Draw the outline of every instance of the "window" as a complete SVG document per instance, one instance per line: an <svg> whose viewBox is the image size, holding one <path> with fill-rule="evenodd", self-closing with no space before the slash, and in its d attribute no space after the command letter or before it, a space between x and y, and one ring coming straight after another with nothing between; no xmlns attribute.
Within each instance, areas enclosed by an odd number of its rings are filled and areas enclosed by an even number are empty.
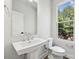
<svg viewBox="0 0 79 59"><path fill-rule="evenodd" d="M74 1L72 0L70 1L65 3L59 6L58 7L58 38L62 39L69 40L73 41L74 40L73 36L74 38Z"/></svg>

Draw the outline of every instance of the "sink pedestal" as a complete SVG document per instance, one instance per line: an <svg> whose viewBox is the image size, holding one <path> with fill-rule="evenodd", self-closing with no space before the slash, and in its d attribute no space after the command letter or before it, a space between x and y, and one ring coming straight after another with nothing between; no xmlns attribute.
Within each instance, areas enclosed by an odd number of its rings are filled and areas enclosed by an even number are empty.
<svg viewBox="0 0 79 59"><path fill-rule="evenodd" d="M40 59L39 54L39 49L37 49L27 54L27 57L24 59Z"/></svg>

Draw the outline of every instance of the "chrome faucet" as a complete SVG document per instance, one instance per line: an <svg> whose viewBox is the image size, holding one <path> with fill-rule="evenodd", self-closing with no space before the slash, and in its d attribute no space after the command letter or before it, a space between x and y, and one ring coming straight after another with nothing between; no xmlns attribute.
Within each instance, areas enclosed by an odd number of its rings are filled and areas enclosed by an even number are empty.
<svg viewBox="0 0 79 59"><path fill-rule="evenodd" d="M24 34L24 32L21 32L22 41L25 41Z"/></svg>
<svg viewBox="0 0 79 59"><path fill-rule="evenodd" d="M30 41L34 38L33 37L31 33L27 33L28 38L27 41L32 42Z"/></svg>
<svg viewBox="0 0 79 59"><path fill-rule="evenodd" d="M32 38L33 40L33 35L30 33L24 32L19 33L22 34L18 37L23 41L27 41L26 40L29 42L31 42Z"/></svg>
<svg viewBox="0 0 79 59"><path fill-rule="evenodd" d="M26 39L30 42L31 33L28 33L28 39Z"/></svg>

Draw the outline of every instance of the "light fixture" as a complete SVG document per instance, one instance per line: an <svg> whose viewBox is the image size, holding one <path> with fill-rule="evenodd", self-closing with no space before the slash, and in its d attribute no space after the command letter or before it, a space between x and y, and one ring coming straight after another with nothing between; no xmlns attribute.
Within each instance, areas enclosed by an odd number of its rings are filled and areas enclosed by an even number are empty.
<svg viewBox="0 0 79 59"><path fill-rule="evenodd" d="M33 2L33 0L28 0L31 2Z"/></svg>
<svg viewBox="0 0 79 59"><path fill-rule="evenodd" d="M33 0L36 2L37 2L37 0Z"/></svg>
<svg viewBox="0 0 79 59"><path fill-rule="evenodd" d="M31 2L37 2L37 0L28 0Z"/></svg>

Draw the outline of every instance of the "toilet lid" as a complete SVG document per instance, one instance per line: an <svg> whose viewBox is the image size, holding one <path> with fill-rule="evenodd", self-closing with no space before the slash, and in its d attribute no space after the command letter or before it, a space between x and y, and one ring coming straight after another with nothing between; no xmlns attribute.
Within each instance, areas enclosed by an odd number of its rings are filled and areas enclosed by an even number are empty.
<svg viewBox="0 0 79 59"><path fill-rule="evenodd" d="M56 52L64 53L65 51L63 48L56 46L49 48Z"/></svg>

